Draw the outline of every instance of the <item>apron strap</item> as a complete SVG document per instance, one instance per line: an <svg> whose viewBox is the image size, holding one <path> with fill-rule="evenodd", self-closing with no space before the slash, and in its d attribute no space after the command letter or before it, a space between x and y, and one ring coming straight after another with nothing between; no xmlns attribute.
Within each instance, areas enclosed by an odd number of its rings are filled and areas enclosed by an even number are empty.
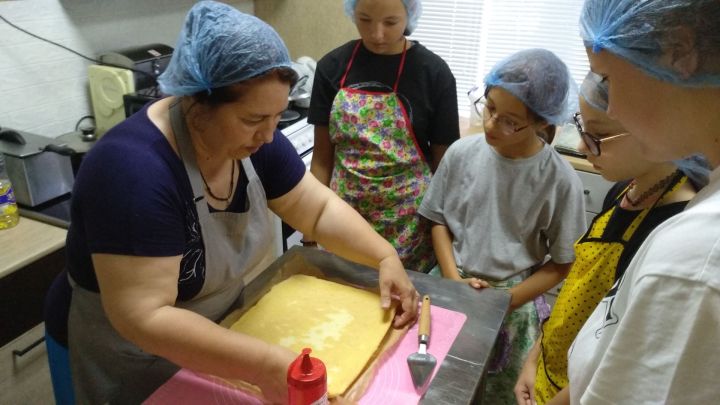
<svg viewBox="0 0 720 405"><path fill-rule="evenodd" d="M181 98L177 98L170 106L170 120L177 144L180 158L184 163L185 168L191 183L194 197L194 203L204 199L204 192L202 179L199 173L195 156L194 149L190 140L189 133L183 112L182 111Z"/></svg>
<svg viewBox="0 0 720 405"><path fill-rule="evenodd" d="M393 92L396 93L398 88L400 79L403 72L406 59L407 47L407 38L405 38L400 62L397 73L395 82L393 86ZM350 60L342 77L340 83L340 88L344 88L347 77L360 47L362 40L358 40L353 50Z"/></svg>
<svg viewBox="0 0 720 405"><path fill-rule="evenodd" d="M349 62L343 75L341 79L340 85L340 89L345 87L345 82L350 70L357 53L360 47L362 40L358 40L354 48Z"/></svg>
<svg viewBox="0 0 720 405"><path fill-rule="evenodd" d="M401 57L401 59L396 78L396 80L393 87L393 92L396 93L398 88L400 79L404 68L406 58L407 48L407 38L405 38L403 47L403 51Z"/></svg>

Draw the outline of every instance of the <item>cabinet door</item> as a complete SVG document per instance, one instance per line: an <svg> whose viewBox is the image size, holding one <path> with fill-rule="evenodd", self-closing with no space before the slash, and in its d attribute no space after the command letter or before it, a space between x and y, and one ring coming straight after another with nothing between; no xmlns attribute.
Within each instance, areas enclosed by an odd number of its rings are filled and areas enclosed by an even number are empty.
<svg viewBox="0 0 720 405"><path fill-rule="evenodd" d="M578 170L577 173L583 184L585 197L586 211L595 214L601 212L603 201L608 191L614 183L607 181L598 174ZM593 216L588 216L588 224L592 217Z"/></svg>
<svg viewBox="0 0 720 405"><path fill-rule="evenodd" d="M42 322L7 344L0 348L0 404L49 404L54 403L46 351L44 342L34 345L44 334L44 326ZM26 351L29 347L33 348Z"/></svg>

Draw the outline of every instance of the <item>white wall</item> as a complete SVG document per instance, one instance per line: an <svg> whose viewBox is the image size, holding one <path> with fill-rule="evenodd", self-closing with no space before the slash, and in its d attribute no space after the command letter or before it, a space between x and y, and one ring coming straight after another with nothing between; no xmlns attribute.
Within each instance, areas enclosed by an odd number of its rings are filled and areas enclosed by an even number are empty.
<svg viewBox="0 0 720 405"><path fill-rule="evenodd" d="M0 126L22 130L49 137L54 137L73 131L77 120L92 113L87 82L87 66L92 63L65 50L16 30L0 19ZM91 57L117 49L153 43L163 43L174 47L184 16L195 0L0 0L0 15L20 27ZM253 13L253 0L231 0L226 2L247 13Z"/></svg>

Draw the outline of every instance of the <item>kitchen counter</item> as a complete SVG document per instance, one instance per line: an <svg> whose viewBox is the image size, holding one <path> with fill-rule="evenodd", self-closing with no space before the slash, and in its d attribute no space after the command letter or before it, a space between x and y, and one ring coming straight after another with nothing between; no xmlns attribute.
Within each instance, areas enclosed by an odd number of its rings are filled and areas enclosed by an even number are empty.
<svg viewBox="0 0 720 405"><path fill-rule="evenodd" d="M562 156L572 165L574 169L586 172L594 173L599 174L599 173L592 165L587 159L568 155L561 153L561 157Z"/></svg>
<svg viewBox="0 0 720 405"><path fill-rule="evenodd" d="M4 277L23 267L52 253L64 247L67 231L61 228L33 220L25 217L21 217L18 225L12 228L0 231L0 278Z"/></svg>

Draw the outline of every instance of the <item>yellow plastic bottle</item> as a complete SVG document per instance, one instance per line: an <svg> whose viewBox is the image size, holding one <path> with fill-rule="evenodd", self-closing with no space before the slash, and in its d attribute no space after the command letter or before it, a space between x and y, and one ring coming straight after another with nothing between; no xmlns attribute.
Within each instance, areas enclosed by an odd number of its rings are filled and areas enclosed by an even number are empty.
<svg viewBox="0 0 720 405"><path fill-rule="evenodd" d="M5 169L4 156L0 152L0 230L12 228L19 222L19 213L15 197L12 186Z"/></svg>

